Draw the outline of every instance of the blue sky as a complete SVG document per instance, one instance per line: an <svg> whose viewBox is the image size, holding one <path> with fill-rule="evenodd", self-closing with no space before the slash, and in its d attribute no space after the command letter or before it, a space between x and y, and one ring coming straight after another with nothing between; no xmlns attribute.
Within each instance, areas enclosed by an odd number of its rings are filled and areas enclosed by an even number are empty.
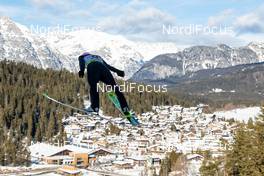
<svg viewBox="0 0 264 176"><path fill-rule="evenodd" d="M251 41L263 41L264 25L264 4L263 0L74 0L12 0L6 1L0 0L0 16L8 16L17 22L25 25L29 27L32 25L47 26L63 25L84 26L91 28L99 26L102 31L122 35L133 40L140 40L158 42L174 42L180 45L193 45L197 44L210 45L220 43L225 43L236 46L245 44ZM185 29L190 25L194 26L198 24L201 28L198 33L193 34L179 32L181 27ZM178 30L173 33L164 33L164 26L168 29L170 27ZM204 29L208 27L209 29L216 27L218 32L212 33L207 33ZM219 30L224 26L228 28L228 32L222 33Z"/></svg>

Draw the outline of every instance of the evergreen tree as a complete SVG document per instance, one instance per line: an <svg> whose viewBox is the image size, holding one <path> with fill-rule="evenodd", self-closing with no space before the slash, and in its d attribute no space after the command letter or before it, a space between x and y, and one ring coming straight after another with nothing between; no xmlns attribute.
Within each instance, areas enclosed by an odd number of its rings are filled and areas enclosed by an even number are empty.
<svg viewBox="0 0 264 176"><path fill-rule="evenodd" d="M174 151L171 152L167 153L166 158L162 160L161 165L161 167L159 175L164 176L170 175L168 174L171 172L178 172L182 173L183 176L186 170L186 160L185 156L181 153L177 153Z"/></svg>
<svg viewBox="0 0 264 176"><path fill-rule="evenodd" d="M262 114L257 118L255 124L253 121L249 120L247 125L241 123L235 133L234 141L231 145L226 152L225 156L217 158L206 157L200 169L202 175L232 175L236 176L243 175L251 175L262 176L264 172L264 149L263 151L264 145L264 111L262 107Z"/></svg>
<svg viewBox="0 0 264 176"><path fill-rule="evenodd" d="M255 127L254 126L253 119L250 117L247 123L247 127L251 129Z"/></svg>

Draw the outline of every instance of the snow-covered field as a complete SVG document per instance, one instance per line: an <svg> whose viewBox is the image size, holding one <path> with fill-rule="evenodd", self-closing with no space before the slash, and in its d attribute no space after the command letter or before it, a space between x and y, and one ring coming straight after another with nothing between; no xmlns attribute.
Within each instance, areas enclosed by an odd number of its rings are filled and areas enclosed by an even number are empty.
<svg viewBox="0 0 264 176"><path fill-rule="evenodd" d="M52 169L55 169L59 167L58 165L48 165L46 164L42 165L38 165L34 164L29 167L21 166L16 167L8 166L0 166L0 175L4 174L5 175L17 175L21 173L23 173L23 175L33 175L33 173L36 174L40 174L44 171Z"/></svg>
<svg viewBox="0 0 264 176"><path fill-rule="evenodd" d="M234 118L234 119L239 121L243 121L247 122L249 118L252 118L253 120L260 114L261 110L261 108L259 107L249 107L247 108L243 108L235 109L228 111L220 111L213 113L218 116L223 117L226 119L229 119Z"/></svg>

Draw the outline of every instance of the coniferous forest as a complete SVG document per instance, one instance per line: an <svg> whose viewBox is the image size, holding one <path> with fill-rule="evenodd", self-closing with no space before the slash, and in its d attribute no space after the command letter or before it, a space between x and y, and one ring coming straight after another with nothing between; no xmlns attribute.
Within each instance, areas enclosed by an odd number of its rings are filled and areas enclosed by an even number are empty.
<svg viewBox="0 0 264 176"><path fill-rule="evenodd" d="M0 64L0 127L0 165L15 164L13 165L27 163L29 155L26 146L30 145L30 143L39 141L58 142L62 143L65 139L65 135L62 122L62 117L74 114L73 110L59 105L44 98L41 93L48 93L48 95L58 100L71 105L82 108L84 98L88 98L88 89L86 79L81 79L76 75L65 70L59 71L39 69L23 63L17 63L3 60ZM130 93L125 93L126 98L134 111L139 113L151 110L152 105L160 105L182 103L186 101L178 102L175 96L170 96L165 93L139 93L135 90ZM102 92L100 102L103 112L109 115L118 115L118 112L107 98Z"/></svg>
<svg viewBox="0 0 264 176"><path fill-rule="evenodd" d="M200 169L201 175L206 176L216 176L214 175L223 176L227 175L230 176L248 175L257 176L262 176L264 172L264 108L263 106L261 115L257 118L255 122L250 118L247 124L239 124L239 127L236 129L233 144L229 144L228 148L225 152L224 156L219 157L214 159L210 154L206 155L201 168Z"/></svg>

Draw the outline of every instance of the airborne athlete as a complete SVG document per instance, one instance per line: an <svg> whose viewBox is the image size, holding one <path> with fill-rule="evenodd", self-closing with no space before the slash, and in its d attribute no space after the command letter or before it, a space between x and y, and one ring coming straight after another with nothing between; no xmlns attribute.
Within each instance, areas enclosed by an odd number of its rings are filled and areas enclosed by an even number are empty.
<svg viewBox="0 0 264 176"><path fill-rule="evenodd" d="M87 109L87 112L93 112L98 113L99 109L99 93L97 89L97 84L100 80L101 81L107 85L110 85L115 93L117 97L121 107L122 113L126 116L130 114L130 110L128 106L127 102L122 92L120 92L119 88L116 83L110 71L111 71L115 72L118 76L123 77L125 76L125 72L108 65L100 56L96 55L94 55L86 52L79 56L79 67L80 65L79 77L83 79L84 75L85 68L87 68L87 74L88 82L90 86L90 90L91 106Z"/></svg>

